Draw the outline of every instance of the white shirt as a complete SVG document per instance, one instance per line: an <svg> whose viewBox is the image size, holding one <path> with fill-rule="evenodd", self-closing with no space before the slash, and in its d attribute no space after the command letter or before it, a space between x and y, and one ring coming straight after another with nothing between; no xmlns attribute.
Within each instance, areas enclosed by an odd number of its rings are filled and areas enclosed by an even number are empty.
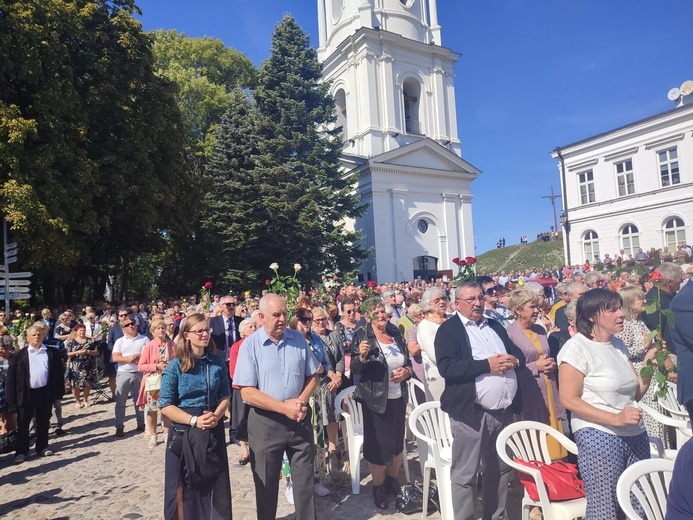
<svg viewBox="0 0 693 520"><path fill-rule="evenodd" d="M30 346L26 347L28 352L30 375L30 388L35 389L45 387L48 383L49 367L49 363L46 346L42 344L38 350Z"/></svg>
<svg viewBox="0 0 693 520"><path fill-rule="evenodd" d="M388 366L389 379L388 394L388 399L396 399L402 396L401 383L394 383L392 380L392 373L398 368L404 366L406 359L396 344L386 344L378 342L383 353Z"/></svg>
<svg viewBox="0 0 693 520"><path fill-rule="evenodd" d="M483 374L475 378L476 388L476 403L487 410L499 410L507 408L511 405L517 391L517 380L515 372L511 370L504 374ZM488 324L487 319L483 318L477 323L461 315L458 310L457 315L464 325L469 337L473 359L478 360L486 359L497 354L508 354L502 340Z"/></svg>
<svg viewBox="0 0 693 520"><path fill-rule="evenodd" d="M424 368L424 383L427 393L430 394L431 400L439 400L445 387L444 380L438 371L435 353L434 343L436 334L441 325L429 319L424 319L419 324L417 328L417 341L421 348L421 355Z"/></svg>
<svg viewBox="0 0 693 520"><path fill-rule="evenodd" d="M612 337L611 342L603 343L593 341L579 333L565 343L557 357L559 369L563 362L572 366L584 375L582 395L580 397L586 402L596 408L617 414L626 406L636 407L635 395L639 385L637 377L628 360L628 350L619 338ZM582 418L577 413L572 412L571 427L573 432L588 427L621 436L635 436L645 431L642 419L638 425L629 425L622 427L613 427L592 422Z"/></svg>
<svg viewBox="0 0 693 520"><path fill-rule="evenodd" d="M135 338L130 338L123 336L116 341L113 348L113 353L119 352L125 358L135 355L140 355L145 345L148 343L149 339L145 336L138 334ZM122 363L118 365L118 371L129 372L131 373L138 372L138 363Z"/></svg>

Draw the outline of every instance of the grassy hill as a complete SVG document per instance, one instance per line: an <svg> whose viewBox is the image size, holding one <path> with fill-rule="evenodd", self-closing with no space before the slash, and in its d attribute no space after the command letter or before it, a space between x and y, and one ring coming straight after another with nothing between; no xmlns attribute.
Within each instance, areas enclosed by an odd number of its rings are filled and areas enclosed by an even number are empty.
<svg viewBox="0 0 693 520"><path fill-rule="evenodd" d="M562 233L558 240L553 242L531 242L525 245L516 245L492 250L477 256L477 273L489 273L531 268L531 267L548 268L554 265L563 266L563 248Z"/></svg>

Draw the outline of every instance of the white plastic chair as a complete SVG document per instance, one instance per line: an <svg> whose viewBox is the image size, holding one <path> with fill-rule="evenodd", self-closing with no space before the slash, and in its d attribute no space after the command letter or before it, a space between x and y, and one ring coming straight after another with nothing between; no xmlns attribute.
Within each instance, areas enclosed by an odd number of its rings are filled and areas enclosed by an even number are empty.
<svg viewBox="0 0 693 520"><path fill-rule="evenodd" d="M621 475L617 484L617 501L629 520L641 520L642 518L635 510L631 502L631 492L644 510L646 520L665 520L668 491L672 477L674 465L674 460L659 458L638 461L627 468Z"/></svg>
<svg viewBox="0 0 693 520"><path fill-rule="evenodd" d="M431 470L435 468L442 519L446 520L454 518L452 504L450 472L452 457L452 436L449 415L441 410L439 401L433 401L424 403L416 407L409 417L409 427L416 437L426 443L428 451L424 474L423 519L427 514L428 498L431 475Z"/></svg>
<svg viewBox="0 0 693 520"><path fill-rule="evenodd" d="M535 481L540 499L536 502L530 498L526 490L522 502L522 519L527 520L531 510L535 507L542 507L543 518L554 520L570 520L585 516L587 501L585 497L567 501L551 502L548 496L540 471L517 463L512 459L517 458L526 461L536 460L546 463L551 463L547 441L547 436L553 437L571 453L577 454L577 445L561 433L549 426L542 423L531 421L520 421L509 425L501 431L497 438L496 447L499 458L511 467L520 472L530 475ZM509 449L513 456L507 455Z"/></svg>
<svg viewBox="0 0 693 520"><path fill-rule="evenodd" d="M665 396L657 398L658 402L666 412L674 418L686 421L689 419L688 410L678 402L677 393L677 387L675 383L667 382L667 392Z"/></svg>
<svg viewBox="0 0 693 520"><path fill-rule="evenodd" d="M684 443L693 437L693 432L689 421L687 415L683 418L676 418L662 413L642 402L638 402L637 405L640 409L662 424L676 428L677 446L682 447ZM676 454L677 450L667 450L667 456L670 458Z"/></svg>
<svg viewBox="0 0 693 520"><path fill-rule="evenodd" d="M352 484L352 492L355 496L360 493L360 465L361 453L363 448L364 438L363 418L361 405L353 399L353 393L357 386L351 386L341 391L335 398L335 409L344 417L343 434L347 441L349 456L350 468Z"/></svg>
<svg viewBox="0 0 693 520"><path fill-rule="evenodd" d="M412 377L407 381L408 389L408 400L407 409L410 414L415 408L421 404L416 397L416 388L418 388L425 393L424 384ZM427 453L427 449L425 444L418 438L416 439L422 475L424 471L425 456ZM410 483L412 482L410 475L408 462L406 440L406 436L405 434L403 457L403 464L406 481ZM422 458L422 452L423 454L423 461Z"/></svg>

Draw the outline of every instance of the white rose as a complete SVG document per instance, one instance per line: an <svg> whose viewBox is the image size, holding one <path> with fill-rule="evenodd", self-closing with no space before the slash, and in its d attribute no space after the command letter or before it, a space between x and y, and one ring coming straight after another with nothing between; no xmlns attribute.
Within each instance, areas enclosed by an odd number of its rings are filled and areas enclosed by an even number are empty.
<svg viewBox="0 0 693 520"><path fill-rule="evenodd" d="M300 271L302 267L301 266L300 264L296 263L295 265L294 263L294 267L293 265L295 271Z"/></svg>
<svg viewBox="0 0 693 520"><path fill-rule="evenodd" d="M279 267L278 263L274 262L268 267L271 269L277 271Z"/></svg>

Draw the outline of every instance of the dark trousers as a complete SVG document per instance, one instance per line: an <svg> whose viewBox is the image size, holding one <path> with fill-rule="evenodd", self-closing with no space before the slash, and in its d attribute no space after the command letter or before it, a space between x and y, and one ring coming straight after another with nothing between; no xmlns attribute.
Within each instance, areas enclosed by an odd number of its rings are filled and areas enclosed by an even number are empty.
<svg viewBox="0 0 693 520"><path fill-rule="evenodd" d="M693 424L693 399L692 401L688 401L685 405L686 408L689 414L689 418L692 424ZM677 447L680 449L681 447L682 446Z"/></svg>
<svg viewBox="0 0 693 520"><path fill-rule="evenodd" d="M248 436L251 441L250 447L251 463L255 487L257 516L258 520L275 520L276 514L283 453L286 452L290 464L296 514L297 520L316 520L314 496L313 463L314 455L313 434L310 422L311 414L310 408L304 421L300 423L291 420L284 415L255 408L251 408L248 419Z"/></svg>
<svg viewBox="0 0 693 520"><path fill-rule="evenodd" d="M36 435L36 452L39 453L47 448L51 413L53 403L48 394L48 386L36 389L31 389L29 395L29 403L24 406L18 406L17 412L18 426L17 449L16 454L28 455L29 451L29 430L32 419L35 415Z"/></svg>

